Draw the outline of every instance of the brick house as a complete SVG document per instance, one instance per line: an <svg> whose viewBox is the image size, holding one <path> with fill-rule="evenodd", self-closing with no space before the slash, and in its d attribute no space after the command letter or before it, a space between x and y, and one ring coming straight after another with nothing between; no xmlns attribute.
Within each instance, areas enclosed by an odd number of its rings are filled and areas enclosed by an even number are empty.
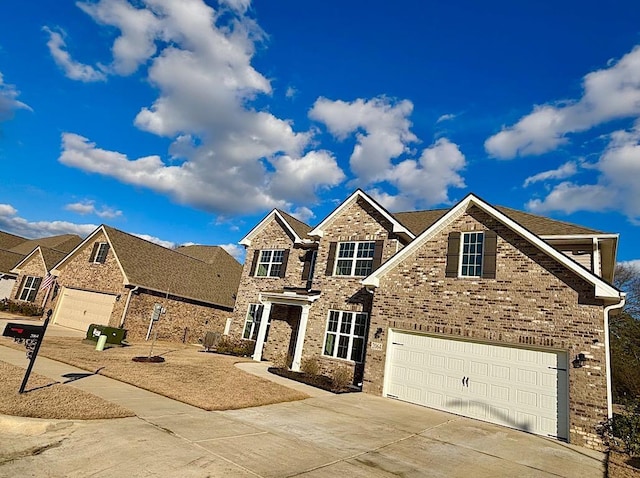
<svg viewBox="0 0 640 478"><path fill-rule="evenodd" d="M86 331L91 323L127 328L130 340L146 339L157 333L158 338L171 341L199 342L209 330L222 332L233 310L234 300L242 266L220 246L185 246L172 250L103 224L53 267L51 273L57 277L55 286L44 308L53 310L52 323ZM157 322L151 319L156 308L162 311Z"/></svg>
<svg viewBox="0 0 640 478"><path fill-rule="evenodd" d="M40 289L40 284L50 268L78 245L82 240L79 236L72 234L52 236L37 239L26 239L13 236L13 245L10 249L0 250L0 264L3 260L10 264L8 272L4 273L0 284L8 289L5 294L0 294L0 299L7 298L20 302L31 302L36 305L42 306L47 292ZM0 243L3 236L11 236L5 233L0 233Z"/></svg>
<svg viewBox="0 0 640 478"><path fill-rule="evenodd" d="M272 211L240 241L248 250L230 332L256 343L254 360L284 356L292 370L299 370L306 357L314 357L327 375L339 367L349 367L355 383L367 392L435 408L595 448L601 447L595 428L612 413L608 347L608 314L624 304L624 295L610 285L613 277L618 236L502 207L495 207L470 194L451 209L391 214L359 189L313 229L279 210Z"/></svg>

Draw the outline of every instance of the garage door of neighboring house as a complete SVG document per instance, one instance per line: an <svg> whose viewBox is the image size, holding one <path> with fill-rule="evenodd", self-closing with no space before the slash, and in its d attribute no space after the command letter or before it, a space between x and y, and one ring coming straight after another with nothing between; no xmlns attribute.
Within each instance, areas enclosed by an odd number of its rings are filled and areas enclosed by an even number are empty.
<svg viewBox="0 0 640 478"><path fill-rule="evenodd" d="M564 352L544 351L502 346L394 331L390 331L386 366L384 395L390 397L542 435L568 439L568 402L567 357Z"/></svg>
<svg viewBox="0 0 640 478"><path fill-rule="evenodd" d="M0 301L6 298L10 298L12 290L16 282L14 278L8 278L2 277L0 280Z"/></svg>
<svg viewBox="0 0 640 478"><path fill-rule="evenodd" d="M71 328L79 330L86 331L91 324L97 324L108 325L116 298L114 295L79 290L68 288L64 288L61 293L60 302L57 307L54 319L54 323Z"/></svg>

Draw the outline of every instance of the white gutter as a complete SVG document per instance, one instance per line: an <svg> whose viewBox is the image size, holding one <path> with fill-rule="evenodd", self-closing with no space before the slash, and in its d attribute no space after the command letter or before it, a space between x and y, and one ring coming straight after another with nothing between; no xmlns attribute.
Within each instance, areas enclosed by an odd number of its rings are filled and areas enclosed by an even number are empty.
<svg viewBox="0 0 640 478"><path fill-rule="evenodd" d="M609 312L612 310L623 308L626 302L626 293L621 293L620 298L620 302L616 304L613 304L604 308L604 321L605 343L605 353L607 394L607 414L608 418L612 418L613 414L612 403L612 384L611 369L609 327Z"/></svg>
<svg viewBox="0 0 640 478"><path fill-rule="evenodd" d="M138 290L140 286L136 286L132 289L130 289L125 305L121 319L120 326L121 329L123 327L130 302L132 294Z"/></svg>

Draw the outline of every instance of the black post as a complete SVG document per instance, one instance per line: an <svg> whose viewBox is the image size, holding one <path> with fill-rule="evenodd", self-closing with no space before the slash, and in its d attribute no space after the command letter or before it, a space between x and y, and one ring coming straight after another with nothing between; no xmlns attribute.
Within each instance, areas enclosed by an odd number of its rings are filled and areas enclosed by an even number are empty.
<svg viewBox="0 0 640 478"><path fill-rule="evenodd" d="M47 317L44 322L41 335L37 340L31 358L21 385L19 391L20 394L24 393L24 390L27 384L28 380L36 359L40 346L45 334L50 318L52 314L52 310L50 308L47 312Z"/></svg>

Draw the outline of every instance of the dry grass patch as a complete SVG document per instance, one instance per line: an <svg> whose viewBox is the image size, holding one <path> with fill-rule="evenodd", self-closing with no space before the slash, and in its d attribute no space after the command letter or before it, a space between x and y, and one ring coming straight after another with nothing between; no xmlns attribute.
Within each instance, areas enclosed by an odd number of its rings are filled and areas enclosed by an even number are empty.
<svg viewBox="0 0 640 478"><path fill-rule="evenodd" d="M165 363L138 363L131 359L136 356L147 356L150 350L150 343L136 343L126 347L112 347L101 352L95 350L95 343L76 338L58 337L45 337L39 354L89 371L101 374L206 410L222 410L244 408L309 398L305 394L247 373L234 366L237 362L250 360L230 356L201 352L201 348L187 345L163 343L156 343L151 354L165 357ZM1 344L25 347L4 340Z"/></svg>
<svg viewBox="0 0 640 478"><path fill-rule="evenodd" d="M0 414L16 416L52 419L104 419L130 417L135 415L132 411L74 387L57 382L35 373L31 374L25 393L19 395L18 391L25 373L25 369L0 361Z"/></svg>

